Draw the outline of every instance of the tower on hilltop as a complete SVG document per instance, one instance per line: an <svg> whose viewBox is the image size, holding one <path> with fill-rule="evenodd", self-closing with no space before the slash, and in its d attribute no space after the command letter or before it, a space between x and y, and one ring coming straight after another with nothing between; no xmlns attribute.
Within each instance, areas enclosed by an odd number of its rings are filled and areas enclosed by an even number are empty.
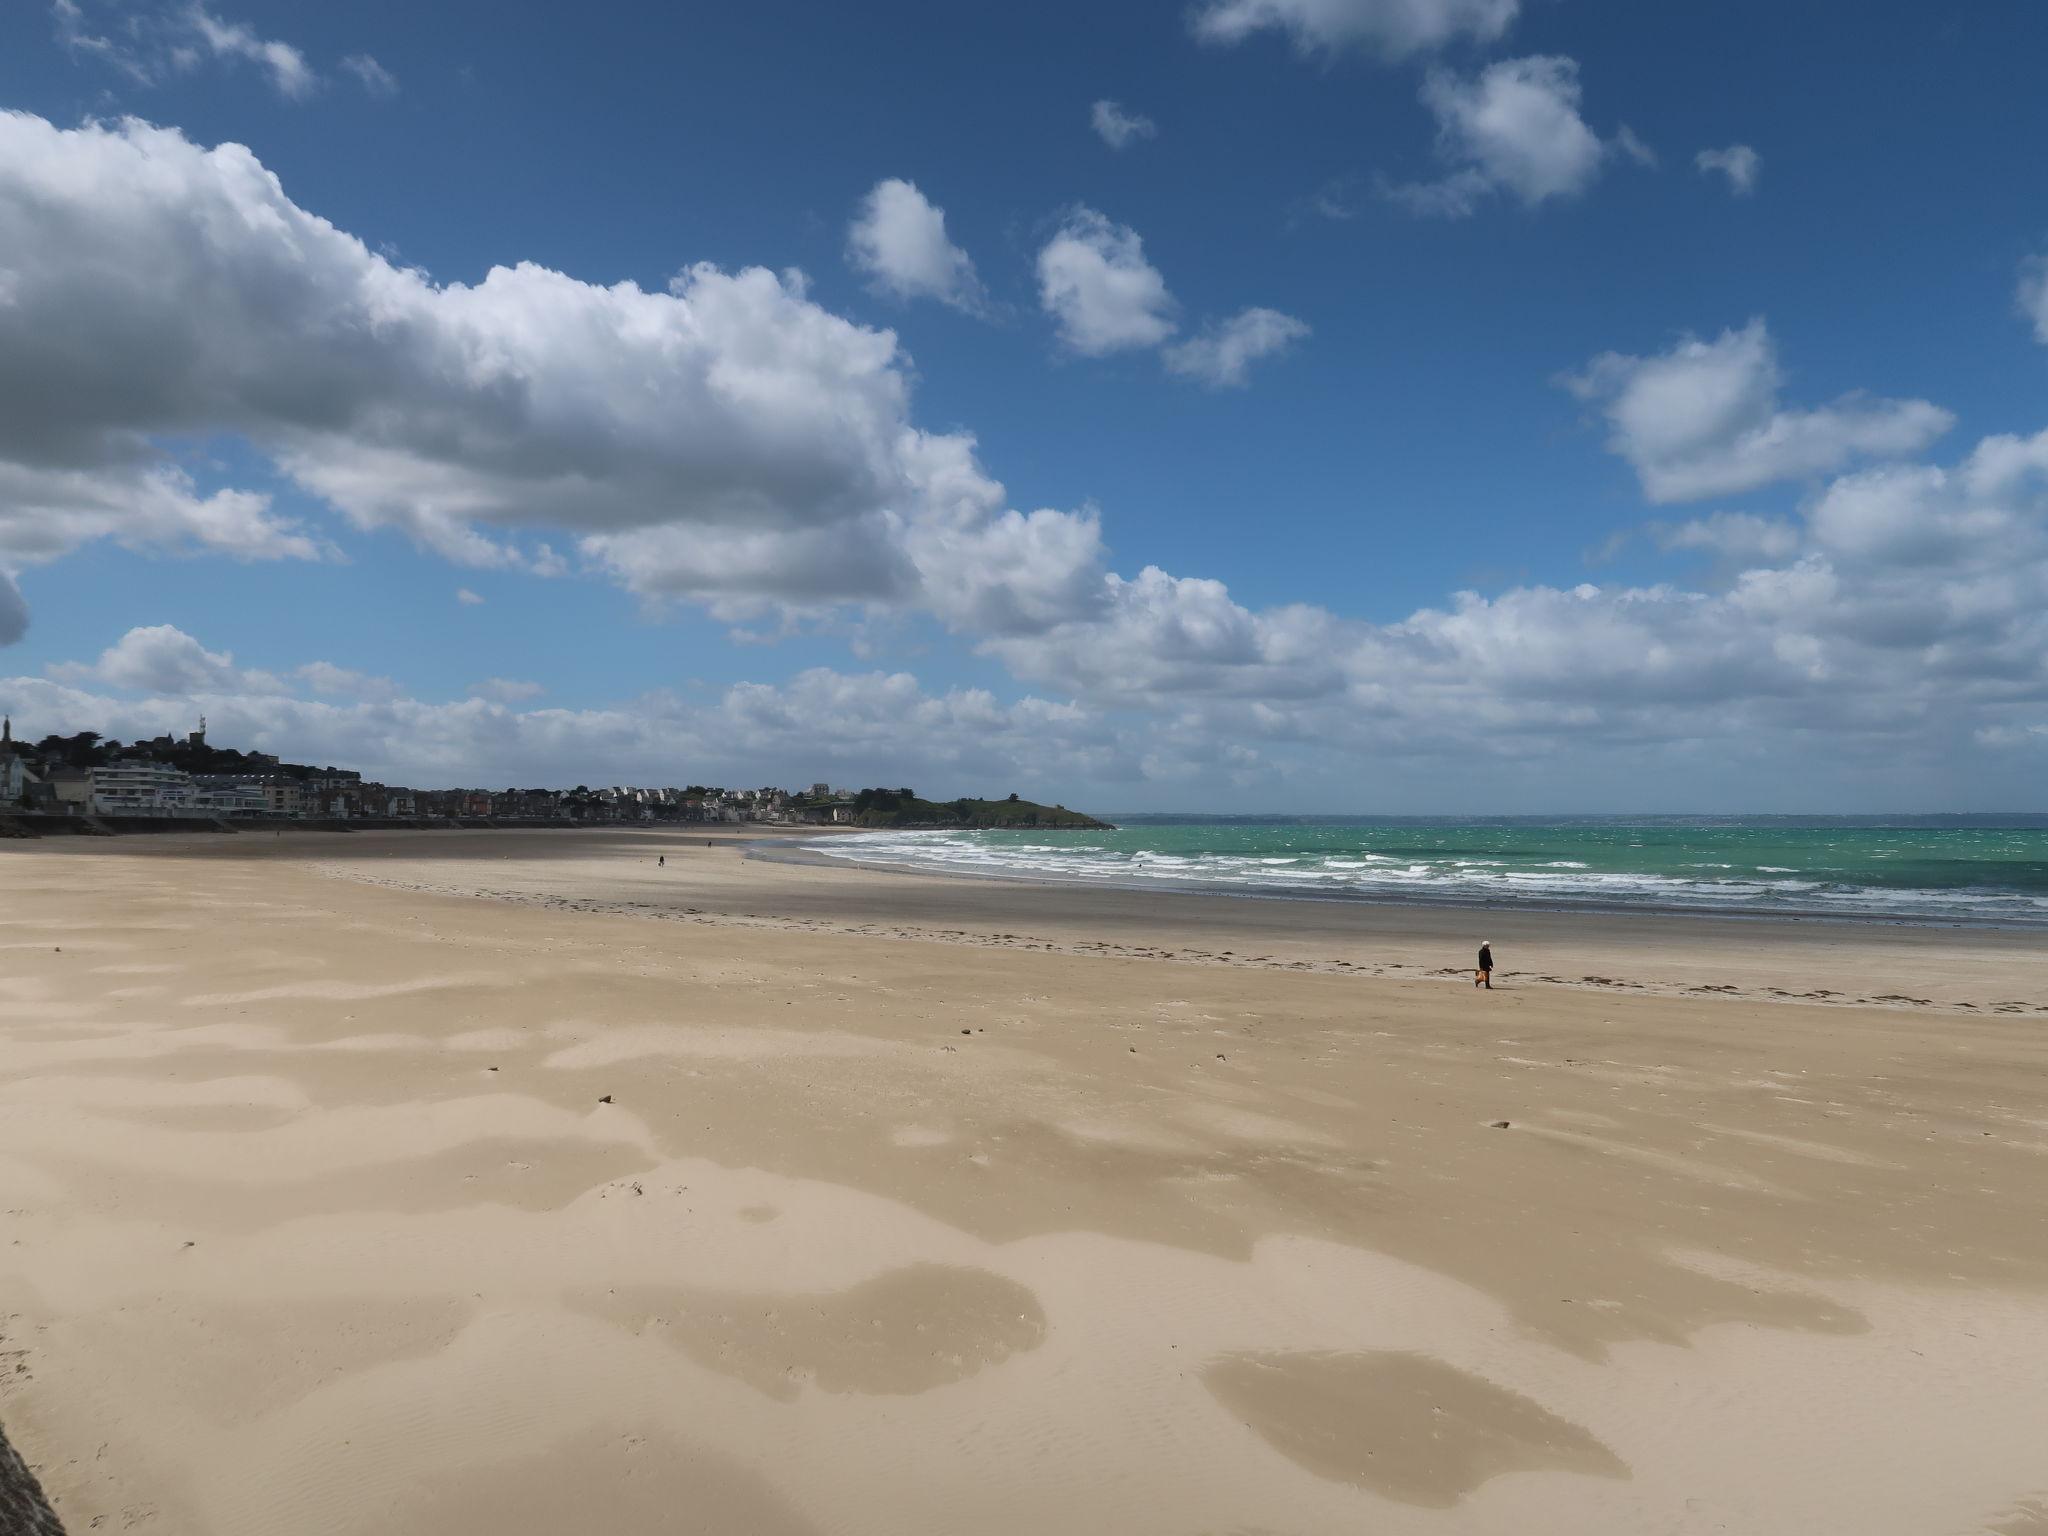
<svg viewBox="0 0 2048 1536"><path fill-rule="evenodd" d="M188 735L188 744L192 747L202 749L205 745L206 725L205 718L202 714L199 720L198 728Z"/></svg>

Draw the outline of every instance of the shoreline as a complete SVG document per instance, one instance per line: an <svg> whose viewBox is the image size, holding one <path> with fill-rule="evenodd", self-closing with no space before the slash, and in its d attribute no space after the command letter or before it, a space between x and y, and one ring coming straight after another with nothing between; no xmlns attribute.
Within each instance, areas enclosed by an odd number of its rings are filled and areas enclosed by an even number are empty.
<svg viewBox="0 0 2048 1536"><path fill-rule="evenodd" d="M1104 959L1136 959L1271 973L1314 973L1385 982L1467 980L1479 938L1491 938L1502 963L1495 982L1537 991L1811 1004L1967 1015L2048 1015L2048 946L2037 931L1752 920L1736 925L1702 922L1694 914L1576 914L1526 908L1485 912L1432 904L1269 900L1246 894L1116 890L1057 882L962 878L947 872L905 872L816 855L800 861L750 856L750 845L764 840L736 829L686 834L626 830L526 839L519 833L339 838L275 850L330 875L406 890L728 929L765 929ZM234 846L188 845L205 857L268 856L277 839ZM151 856L176 855L173 845L151 844ZM810 840L808 828L782 837Z"/></svg>
<svg viewBox="0 0 2048 1536"><path fill-rule="evenodd" d="M878 858L840 856L766 843L750 856L773 862L818 864L823 867L854 866L943 879L1050 885L1069 889L1233 898L1247 900L1441 908L1478 913L1536 912L1603 917L1642 915L1651 917L1716 919L1742 922L1829 923L1907 928L1981 930L2048 935L2048 919L2039 922L1809 910L1694 906L1675 903L1606 901L1553 896L1530 896L1488 900L1399 892L1346 893L1325 887L1242 889L1211 883L1155 878L1141 882L1078 878L1025 871L941 869ZM867 835L859 829L837 829L837 836Z"/></svg>
<svg viewBox="0 0 2048 1536"><path fill-rule="evenodd" d="M1276 899L1255 893L1133 889L880 867L801 850L817 828L761 836L760 827L676 832L644 827L527 836L528 830L313 834L297 839L147 839L120 848L101 838L18 845L57 858L133 853L137 858L296 864L324 875L401 891L714 928L765 930L1266 972L1326 974L1373 982L1468 980L1478 940L1490 937L1500 958L1496 986L1606 997L1653 996L1981 1016L2048 1016L2048 943L2038 929L1753 918L1728 923L1727 914L1577 913L1524 905L1483 910L1440 903Z"/></svg>

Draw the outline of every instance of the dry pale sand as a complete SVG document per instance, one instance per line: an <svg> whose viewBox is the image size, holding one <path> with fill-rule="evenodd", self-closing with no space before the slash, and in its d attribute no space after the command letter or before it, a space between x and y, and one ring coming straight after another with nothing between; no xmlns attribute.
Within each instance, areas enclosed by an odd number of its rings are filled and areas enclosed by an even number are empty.
<svg viewBox="0 0 2048 1536"><path fill-rule="evenodd" d="M2048 1528L2048 961L2037 935L1467 913L1068 891L743 861L732 838L464 833L28 844L0 855L0 1419L73 1532L495 1536L568 1532L1867 1533L2039 1535ZM1491 996L1449 978L1482 921L1509 973Z"/></svg>

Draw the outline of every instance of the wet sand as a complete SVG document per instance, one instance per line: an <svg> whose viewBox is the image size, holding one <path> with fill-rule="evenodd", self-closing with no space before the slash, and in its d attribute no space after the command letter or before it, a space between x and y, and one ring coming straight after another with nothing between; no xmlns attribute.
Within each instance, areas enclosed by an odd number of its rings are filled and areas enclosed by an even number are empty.
<svg viewBox="0 0 2048 1536"><path fill-rule="evenodd" d="M32 844L0 858L0 1419L70 1528L206 1533L903 1532L2037 1532L2048 1528L2048 955L2033 934L1486 913L1505 972L1491 995L1462 978L1473 913L1070 890L754 862L732 836L475 832Z"/></svg>

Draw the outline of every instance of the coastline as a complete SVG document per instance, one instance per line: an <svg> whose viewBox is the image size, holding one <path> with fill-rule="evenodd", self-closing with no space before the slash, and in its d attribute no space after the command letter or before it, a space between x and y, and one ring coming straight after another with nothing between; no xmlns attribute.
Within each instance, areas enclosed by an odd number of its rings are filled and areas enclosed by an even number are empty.
<svg viewBox="0 0 2048 1536"><path fill-rule="evenodd" d="M248 839L156 838L121 845L98 839L27 845L64 858L129 852L139 857L288 863L392 890L715 928L754 929L1259 971L1346 976L1358 981L1465 980L1479 939L1491 938L1501 959L1500 979L1525 989L2008 1016L2048 1016L2048 938L2038 929L1628 910L1593 913L1557 910L1532 903L1483 909L1423 901L1297 900L1218 890L1188 892L889 868L803 851L820 829L694 828L687 832L625 827L581 831L418 831Z"/></svg>
<svg viewBox="0 0 2048 1536"><path fill-rule="evenodd" d="M1350 903L1394 907L1439 907L1474 913L1544 912L1597 917L1633 915L1735 922L1836 923L1854 926L2007 931L2048 936L2048 923L1817 909L1720 907L1662 902L1573 898L1552 893L1485 899L1411 891L1346 891L1323 886L1235 888L1216 883L1151 877L1141 882L1078 878L1020 870L939 869L890 859L837 856L776 840L749 850L749 855L773 862L809 863L830 867L860 866L907 875L929 875L941 878L1054 885L1066 888L1231 897L1245 900ZM858 829L822 829L846 836L863 835Z"/></svg>
<svg viewBox="0 0 2048 1536"><path fill-rule="evenodd" d="M1476 994L1462 966L1469 914L933 879L748 859L740 835L458 833L44 844L12 849L1 890L0 1311L23 1369L0 1385L0 1417L66 1523L238 1535L539 1536L570 1527L652 1536L687 1508L712 1529L905 1536L1279 1529L1301 1536L1631 1536L1644 1529L1919 1536L2008 1525L2040 1497L2038 1369L2048 1345L2048 1227L2030 1220L2048 1147L2048 1048L2039 1019L1955 1008L1967 990L2039 975L2039 947L2009 935L1489 914L1500 989ZM1922 1004L1815 1006L1762 991L1774 975L1876 976L1884 965L1922 980ZM1684 990L1707 974L1740 976L1743 994ZM1593 967L1616 986L1540 982Z"/></svg>

